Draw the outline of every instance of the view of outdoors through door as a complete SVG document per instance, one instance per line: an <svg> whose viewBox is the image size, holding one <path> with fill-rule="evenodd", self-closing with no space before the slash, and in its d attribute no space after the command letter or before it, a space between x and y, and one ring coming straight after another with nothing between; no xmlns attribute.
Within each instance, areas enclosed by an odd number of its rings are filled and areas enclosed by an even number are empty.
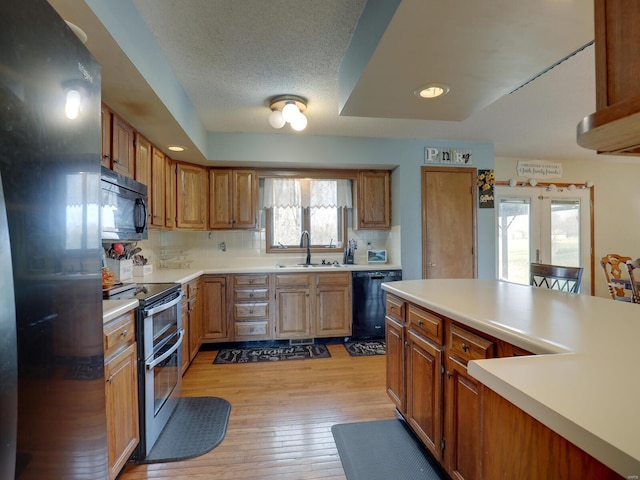
<svg viewBox="0 0 640 480"><path fill-rule="evenodd" d="M498 278L516 283L529 284L529 263L535 262L566 266L580 266L584 268L581 292L590 293L591 262L590 257L591 246L590 227L590 198L589 190L560 188L549 191L545 188L523 187L507 187L497 186L495 190L497 222L498 255Z"/></svg>

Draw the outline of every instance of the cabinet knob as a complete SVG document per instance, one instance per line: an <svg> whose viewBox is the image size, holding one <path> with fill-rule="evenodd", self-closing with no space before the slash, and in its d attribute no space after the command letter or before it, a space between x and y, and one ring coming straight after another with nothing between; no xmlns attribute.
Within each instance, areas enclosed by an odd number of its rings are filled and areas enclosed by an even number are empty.
<svg viewBox="0 0 640 480"><path fill-rule="evenodd" d="M249 294L249 297L253 297L254 296L253 292Z"/></svg>
<svg viewBox="0 0 640 480"><path fill-rule="evenodd" d="M112 374L107 380L107 383L112 384L113 382L113 378L114 378Z"/></svg>
<svg viewBox="0 0 640 480"><path fill-rule="evenodd" d="M424 324L425 323L421 320L418 321L418 326L423 326Z"/></svg>
<svg viewBox="0 0 640 480"><path fill-rule="evenodd" d="M250 309L249 312L251 314L253 314L254 310L252 309Z"/></svg>
<svg viewBox="0 0 640 480"><path fill-rule="evenodd" d="M122 337L126 337L128 333L128 330L123 330L120 335Z"/></svg>
<svg viewBox="0 0 640 480"><path fill-rule="evenodd" d="M461 347L464 352L468 352L470 350L470 346L464 343L462 343Z"/></svg>
<svg viewBox="0 0 640 480"><path fill-rule="evenodd" d="M452 376L452 373L449 371L448 372L447 370L446 375L449 380Z"/></svg>

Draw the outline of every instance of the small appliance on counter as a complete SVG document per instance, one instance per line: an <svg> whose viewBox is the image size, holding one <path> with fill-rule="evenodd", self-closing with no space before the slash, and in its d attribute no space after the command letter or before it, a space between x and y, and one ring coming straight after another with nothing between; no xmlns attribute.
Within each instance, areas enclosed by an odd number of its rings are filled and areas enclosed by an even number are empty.
<svg viewBox="0 0 640 480"><path fill-rule="evenodd" d="M357 247L357 242L354 240L348 240L348 243L346 248L345 249L344 253L343 264L354 264L355 262L354 260L355 250Z"/></svg>

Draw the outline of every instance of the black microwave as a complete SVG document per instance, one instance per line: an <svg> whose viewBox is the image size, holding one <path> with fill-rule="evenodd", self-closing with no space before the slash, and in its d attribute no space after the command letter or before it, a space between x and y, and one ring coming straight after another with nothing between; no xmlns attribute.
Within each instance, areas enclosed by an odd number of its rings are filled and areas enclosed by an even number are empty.
<svg viewBox="0 0 640 480"><path fill-rule="evenodd" d="M106 168L102 166L101 175L101 220L102 241L116 240L121 241L136 241L148 238L147 210L148 202L148 189L146 185Z"/></svg>

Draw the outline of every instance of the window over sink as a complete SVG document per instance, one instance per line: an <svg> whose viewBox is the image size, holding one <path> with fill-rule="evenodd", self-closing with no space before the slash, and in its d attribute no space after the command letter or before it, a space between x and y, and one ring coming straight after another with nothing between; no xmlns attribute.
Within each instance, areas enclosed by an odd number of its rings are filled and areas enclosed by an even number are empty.
<svg viewBox="0 0 640 480"><path fill-rule="evenodd" d="M324 251L329 248L341 249L347 241L347 210L352 207L352 191L350 179L307 178L284 178L268 177L264 179L263 204L266 214L266 251L272 253L297 253L305 251L306 243L301 247L301 239L304 231L308 231L312 251Z"/></svg>

